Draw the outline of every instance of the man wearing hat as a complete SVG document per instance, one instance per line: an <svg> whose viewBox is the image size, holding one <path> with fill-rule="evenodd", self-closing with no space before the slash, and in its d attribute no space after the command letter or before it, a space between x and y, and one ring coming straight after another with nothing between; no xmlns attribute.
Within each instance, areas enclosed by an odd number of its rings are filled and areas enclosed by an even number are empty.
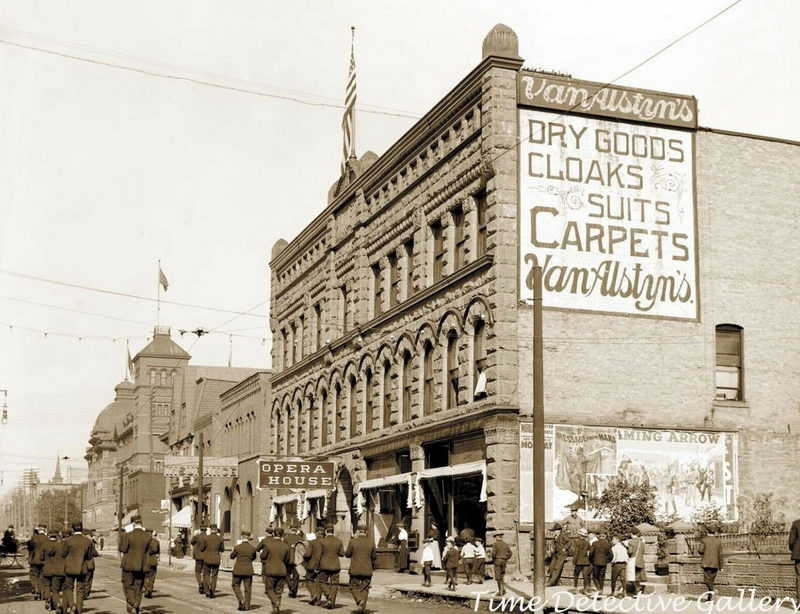
<svg viewBox="0 0 800 614"><path fill-rule="evenodd" d="M477 583L483 584L485 577L486 551L485 550L482 538L476 537L474 541L475 543L475 570L477 577Z"/></svg>
<svg viewBox="0 0 800 614"><path fill-rule="evenodd" d="M151 546L152 536L143 530L141 517L137 515L131 519L134 526L132 531L123 533L119 545L119 551L123 554L122 563L122 581L126 602L126 611L130 614L139 612L142 597L142 593Z"/></svg>
<svg viewBox="0 0 800 614"><path fill-rule="evenodd" d="M270 526L265 529L266 536L260 540L259 544L257 545L256 550L260 555L261 563L261 572L262 582L264 586L264 593L267 594L266 562L266 556L264 555L264 551L271 541L275 539L274 534L274 528Z"/></svg>
<svg viewBox="0 0 800 614"><path fill-rule="evenodd" d="M198 593L202 594L204 593L202 576L203 568L203 554L201 544L206 536L206 527L202 524L200 530L195 530L190 542L192 549L192 553L195 564L195 576L198 586Z"/></svg>
<svg viewBox="0 0 800 614"><path fill-rule="evenodd" d="M158 563L160 552L160 544L157 538L157 533L154 529L151 533L152 537L149 545L148 558L146 564L144 590L146 598L152 598Z"/></svg>
<svg viewBox="0 0 800 614"><path fill-rule="evenodd" d="M326 528L326 535L321 541L321 546L319 562L319 575L321 588L327 602L324 606L328 609L334 608L338 591L340 571L341 569L340 557L345 555L343 544L338 538L334 536L334 529L331 525Z"/></svg>
<svg viewBox="0 0 800 614"><path fill-rule="evenodd" d="M266 593L272 605L272 614L279 614L283 589L286 579L290 559L289 548L282 538L283 530L277 527L274 538L266 540L266 544L261 553L261 559L264 565Z"/></svg>
<svg viewBox="0 0 800 614"><path fill-rule="evenodd" d="M284 540L289 548L290 561L287 574L287 584L289 596L293 598L297 596L300 582L299 574L297 570L298 564L302 563L302 544L303 540L301 530L297 527L289 529L288 535L286 534Z"/></svg>
<svg viewBox="0 0 800 614"><path fill-rule="evenodd" d="M65 560L65 575L63 609L73 608L77 614L81 614L85 592L85 583L87 570L86 563L96 552L92 541L82 534L83 528L80 522L72 524L73 534L65 540L62 549L61 555Z"/></svg>
<svg viewBox="0 0 800 614"><path fill-rule="evenodd" d="M504 578L507 564L512 555L512 551L506 542L502 539L504 535L504 531L494 531L494 542L492 546L492 554L494 574L498 589L495 596L504 596L506 591Z"/></svg>
<svg viewBox="0 0 800 614"><path fill-rule="evenodd" d="M429 536L424 539L424 545L421 558L421 562L423 566L423 587L431 587L431 569L435 559L433 549L434 538Z"/></svg>
<svg viewBox="0 0 800 614"><path fill-rule="evenodd" d="M42 574L44 563L44 547L49 543L46 527L35 527L27 546L29 553L29 571L30 579L35 600L39 600L43 598L43 589Z"/></svg>
<svg viewBox="0 0 800 614"><path fill-rule="evenodd" d="M258 554L255 547L251 542L251 535L249 531L241 531L241 542L235 546L231 553L230 558L235 561L232 573L232 588L239 604L237 609L241 611L246 611L250 609L252 589L252 578L254 574L253 562ZM241 586L244 585L244 595L242 595Z"/></svg>
<svg viewBox="0 0 800 614"><path fill-rule="evenodd" d="M321 527L315 531L314 539L310 539L309 544L303 556L306 569L306 585L311 597L310 604L313 605L317 604L321 598L321 587L318 579L319 569L319 564L322 546L322 540L325 534Z"/></svg>
<svg viewBox="0 0 800 614"><path fill-rule="evenodd" d="M60 593L63 587L65 559L61 556L62 541L57 533L50 533L49 539L44 548L44 563L41 577L43 586L43 596L45 600L45 609L60 610Z"/></svg>
<svg viewBox="0 0 800 614"><path fill-rule="evenodd" d="M458 549L455 545L455 541L454 537L450 536L446 538L446 543L444 551L442 555L442 565L445 570L447 587L450 590L455 591L456 583L457 571L460 559L460 554Z"/></svg>
<svg viewBox="0 0 800 614"><path fill-rule="evenodd" d="M200 544L201 551L203 555L203 586L206 597L212 599L215 597L215 593L219 568L221 561L221 553L225 551L223 538L218 532L216 524L212 524L209 528L209 533Z"/></svg>
<svg viewBox="0 0 800 614"><path fill-rule="evenodd" d="M552 530L556 533L552 541L553 547L550 565L548 572L548 586L555 586L559 584L565 562L571 552L571 546L572 540L563 532L562 527L559 523L554 523Z"/></svg>
<svg viewBox="0 0 800 614"><path fill-rule="evenodd" d="M576 538L581 528L586 528L586 524L583 518L578 515L579 506L574 504L570 508L570 514L561 522L564 534L570 538Z"/></svg>
<svg viewBox="0 0 800 614"><path fill-rule="evenodd" d="M349 586L357 607L356 611L360 614L365 613L369 591L377 556L374 543L366 534L367 526L363 524L358 524L356 535L349 541L345 556L351 559L349 571Z"/></svg>
<svg viewBox="0 0 800 614"><path fill-rule="evenodd" d="M581 576L583 580L583 588L580 592L587 594L589 589L590 573L590 560L588 555L590 546L588 539L588 531L584 528L580 528L577 537L573 539L572 548L574 572L574 589L578 593L578 580Z"/></svg>

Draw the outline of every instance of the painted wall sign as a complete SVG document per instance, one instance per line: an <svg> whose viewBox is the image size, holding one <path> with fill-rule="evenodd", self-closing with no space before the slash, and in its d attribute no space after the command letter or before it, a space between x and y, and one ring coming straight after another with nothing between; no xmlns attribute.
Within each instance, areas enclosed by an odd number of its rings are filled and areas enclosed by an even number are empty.
<svg viewBox="0 0 800 614"><path fill-rule="evenodd" d="M164 457L163 471L165 476L172 477L197 477L199 473L199 461L198 457L169 455ZM203 473L204 477L238 477L238 467L239 461L238 457L204 457L203 461L204 463Z"/></svg>
<svg viewBox="0 0 800 614"><path fill-rule="evenodd" d="M295 461L276 461L258 460L258 488L330 488L334 486L335 469L333 462Z"/></svg>
<svg viewBox="0 0 800 614"><path fill-rule="evenodd" d="M617 118L625 120L688 128L697 128L697 113L696 98L689 96L631 89L613 85L577 80L567 77L524 71L518 76L518 105Z"/></svg>
<svg viewBox="0 0 800 614"><path fill-rule="evenodd" d="M698 317L693 143L692 132L521 109L519 113L520 139L520 299L532 300L532 267L534 255L544 270L544 306L549 307L610 313L690 319Z"/></svg>
<svg viewBox="0 0 800 614"><path fill-rule="evenodd" d="M720 506L729 520L736 518L738 436L734 433L720 432L598 427L566 425L547 425L545 437L546 520L551 521L563 518L572 504L579 503L583 508L580 493L587 492L592 496L600 496L612 477L619 475L632 482L645 483L655 487L657 495L657 511L665 515L676 514L687 521L698 506L712 502ZM532 422L522 422L520 428L520 522L532 523Z"/></svg>

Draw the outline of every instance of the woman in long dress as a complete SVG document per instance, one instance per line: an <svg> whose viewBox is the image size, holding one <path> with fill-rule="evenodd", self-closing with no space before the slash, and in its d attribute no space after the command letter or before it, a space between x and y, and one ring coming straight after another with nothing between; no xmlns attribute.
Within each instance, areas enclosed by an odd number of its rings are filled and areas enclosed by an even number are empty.
<svg viewBox="0 0 800 614"><path fill-rule="evenodd" d="M439 541L440 539L440 534L436 524L432 523L429 531L426 537L433 539L433 541L430 545L433 552L434 560L432 566L433 569L442 569L441 549Z"/></svg>

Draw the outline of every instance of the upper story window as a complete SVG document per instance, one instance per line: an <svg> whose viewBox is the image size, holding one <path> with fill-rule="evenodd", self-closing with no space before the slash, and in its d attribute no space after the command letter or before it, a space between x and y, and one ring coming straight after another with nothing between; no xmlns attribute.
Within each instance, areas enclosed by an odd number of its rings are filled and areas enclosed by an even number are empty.
<svg viewBox="0 0 800 614"><path fill-rule="evenodd" d="M379 263L376 263L371 266L373 277L374 298L373 309L373 315L376 316L380 315L382 311L383 289L382 277L381 272L381 268Z"/></svg>
<svg viewBox="0 0 800 614"><path fill-rule="evenodd" d="M324 446L328 445L328 416L327 412L328 408L327 404L328 400L328 395L327 390L323 389L320 396L320 445Z"/></svg>
<svg viewBox="0 0 800 614"><path fill-rule="evenodd" d="M305 322L305 317L302 313L299 317L299 322L297 330L297 337L295 343L297 350L298 360L302 360L304 353Z"/></svg>
<svg viewBox="0 0 800 614"><path fill-rule="evenodd" d="M423 352L423 415L430 415L433 411L434 387L433 358L433 347L430 341L426 341Z"/></svg>
<svg viewBox="0 0 800 614"><path fill-rule="evenodd" d="M365 377L365 432L368 433L372 432L373 428L373 409L374 405L373 398L373 374L370 368L366 370Z"/></svg>
<svg viewBox="0 0 800 614"><path fill-rule="evenodd" d="M716 370L715 375L716 399L742 401L744 400L743 356L743 328L737 325L729 324L716 325Z"/></svg>
<svg viewBox="0 0 800 614"><path fill-rule="evenodd" d="M400 303L400 280L398 268L398 261L397 254L394 252L388 255L389 277L389 307L391 308Z"/></svg>
<svg viewBox="0 0 800 614"><path fill-rule="evenodd" d="M157 375L155 370L151 370L150 373L150 385L156 385L156 381Z"/></svg>
<svg viewBox="0 0 800 614"><path fill-rule="evenodd" d="M291 355L287 329L283 328L281 331L283 351L283 369L290 367L290 359Z"/></svg>
<svg viewBox="0 0 800 614"><path fill-rule="evenodd" d="M465 217L463 209L460 206L453 209L451 213L453 221L454 245L454 270L458 270L466 263L467 237L465 229Z"/></svg>
<svg viewBox="0 0 800 614"><path fill-rule="evenodd" d="M473 355L474 359L473 370L474 381L473 382L474 399L478 399L486 396L486 364L487 360L486 355L486 329L484 321L481 319L476 322L474 329L473 346Z"/></svg>
<svg viewBox="0 0 800 614"><path fill-rule="evenodd" d="M404 243L405 256L406 260L405 271L405 282L406 300L414 295L413 274L413 264L414 242L414 238L412 237Z"/></svg>
<svg viewBox="0 0 800 614"><path fill-rule="evenodd" d="M348 292L347 285L343 284L340 288L339 292L340 296L340 318L342 334L346 333L348 329Z"/></svg>
<svg viewBox="0 0 800 614"><path fill-rule="evenodd" d="M355 377L351 376L349 383L349 410L350 432L350 437L354 437L358 435L358 423L357 400L357 382Z"/></svg>
<svg viewBox="0 0 800 614"><path fill-rule="evenodd" d="M323 345L322 336L323 329L322 322L322 308L321 303L317 303L314 307L314 321L315 331L314 335L315 351L321 349Z"/></svg>
<svg viewBox="0 0 800 614"><path fill-rule="evenodd" d="M406 350L403 355L402 362L402 384L403 388L402 397L402 421L405 422L411 419L412 389L412 357L410 352Z"/></svg>
<svg viewBox="0 0 800 614"><path fill-rule="evenodd" d="M293 322L291 325L291 331L290 356L291 364L295 364L297 361L298 346L297 331L297 327Z"/></svg>
<svg viewBox="0 0 800 614"><path fill-rule="evenodd" d="M459 403L459 376L458 353L458 338L455 332L451 331L447 338L447 378L448 382L447 397L447 407L450 408L456 407Z"/></svg>
<svg viewBox="0 0 800 614"><path fill-rule="evenodd" d="M443 278L444 270L444 260L445 250L441 222L437 221L430 226L433 243L433 278L434 284Z"/></svg>
<svg viewBox="0 0 800 614"><path fill-rule="evenodd" d="M383 428L389 428L391 424L391 365L388 360L384 362L383 371Z"/></svg>
<svg viewBox="0 0 800 614"><path fill-rule="evenodd" d="M477 216L476 243L476 257L480 257L486 254L487 234L486 192L480 192L475 198L475 203Z"/></svg>

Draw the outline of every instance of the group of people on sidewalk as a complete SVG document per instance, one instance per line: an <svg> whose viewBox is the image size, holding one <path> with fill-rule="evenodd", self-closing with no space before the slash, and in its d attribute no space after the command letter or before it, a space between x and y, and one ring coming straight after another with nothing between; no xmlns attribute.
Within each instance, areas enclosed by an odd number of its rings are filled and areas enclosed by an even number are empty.
<svg viewBox="0 0 800 614"><path fill-rule="evenodd" d="M335 536L333 527L321 528L312 534L305 535L297 527L286 532L281 528L267 527L266 535L257 542L248 531L243 531L240 539L229 555L234 564L232 570L232 588L238 602L238 611L251 610L252 582L255 575L254 562L259 559L264 590L271 604L273 614L280 613L283 592L286 585L290 597L297 597L301 582L300 569L306 570L304 580L310 596L310 604L333 609L337 598L341 568L341 557L350 558L349 586L359 612L365 611L376 560L376 548L373 540L366 536L366 525L359 525L346 548L341 540ZM191 540L195 562L195 572L198 583L198 592L211 599L215 598L216 582L221 553L225 550L223 541L215 524L195 532Z"/></svg>
<svg viewBox="0 0 800 614"><path fill-rule="evenodd" d="M44 608L60 614L82 613L84 599L88 598L91 591L95 565L94 560L99 554L93 540L83 534L82 523L74 523L71 530L48 532L44 526L35 529L28 543L30 578L34 600L44 600Z"/></svg>

